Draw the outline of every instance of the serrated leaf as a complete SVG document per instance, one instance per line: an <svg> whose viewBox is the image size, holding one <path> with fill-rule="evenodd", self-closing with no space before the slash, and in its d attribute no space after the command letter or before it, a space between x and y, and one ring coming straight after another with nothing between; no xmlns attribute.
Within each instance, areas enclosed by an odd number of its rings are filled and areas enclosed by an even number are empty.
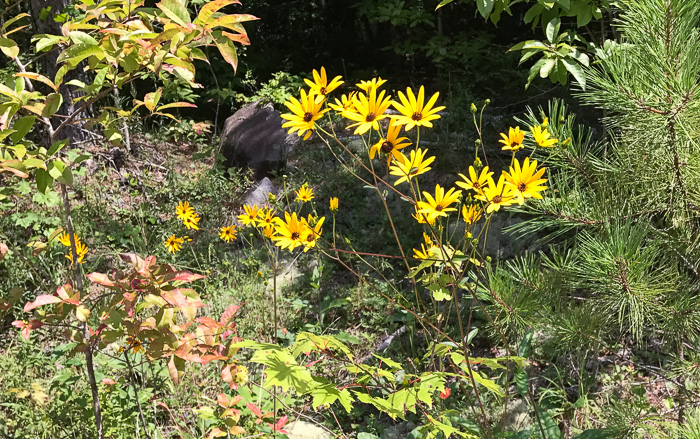
<svg viewBox="0 0 700 439"><path fill-rule="evenodd" d="M520 369L515 373L514 377L518 391L522 397L526 397L528 392L528 387L529 377L525 369Z"/></svg>

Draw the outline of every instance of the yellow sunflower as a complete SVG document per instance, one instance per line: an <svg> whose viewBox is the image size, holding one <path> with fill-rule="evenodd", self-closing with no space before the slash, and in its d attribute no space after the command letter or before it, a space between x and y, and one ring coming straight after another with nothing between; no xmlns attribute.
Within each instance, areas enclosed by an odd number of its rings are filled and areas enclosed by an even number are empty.
<svg viewBox="0 0 700 439"><path fill-rule="evenodd" d="M329 203L330 211L334 213L337 212L339 205L339 201L337 197L331 197Z"/></svg>
<svg viewBox="0 0 700 439"><path fill-rule="evenodd" d="M397 125L405 125L406 132L416 126L423 126L431 128L432 124L430 121L441 117L436 113L444 109L444 105L433 108L440 94L436 92L424 106L424 87L420 86L417 98L411 89L407 88L408 99L402 92L398 92L401 103L392 100L392 106L402 114L391 116Z"/></svg>
<svg viewBox="0 0 700 439"><path fill-rule="evenodd" d="M308 183L305 183L305 184L301 186L299 190L295 191L296 197L296 201L306 202L311 201L314 197L315 199L315 194L313 193L313 189L308 187Z"/></svg>
<svg viewBox="0 0 700 439"><path fill-rule="evenodd" d="M446 192L440 185L436 185L434 198L429 192L424 191L423 194L426 200L427 201L418 201L417 205L419 209L417 213L427 215L429 220L433 220L439 217L448 215L447 212L452 211L456 211L457 209L449 206L457 201L461 195L462 190L455 190L455 188L451 188Z"/></svg>
<svg viewBox="0 0 700 439"><path fill-rule="evenodd" d="M275 245L284 249L294 250L296 247L304 245L301 237L306 237L307 231L308 228L304 219L299 219L296 213L290 214L285 211L285 219L275 218L275 233L271 238L275 243Z"/></svg>
<svg viewBox="0 0 700 439"><path fill-rule="evenodd" d="M525 132L520 130L519 126L514 128L510 127L508 131L508 136L504 133L500 133L502 139L498 141L503 144L502 150L508 150L517 151L523 148L523 141L525 136Z"/></svg>
<svg viewBox="0 0 700 439"><path fill-rule="evenodd" d="M289 120L282 125L283 128L289 128L289 134L296 132L299 137L304 136L304 140L308 139L313 131L316 120L320 119L325 112L329 111L329 109L322 109L324 97L320 95L308 94L303 90L301 90L301 99L297 100L295 97L291 97L285 104L292 113L281 114L281 118Z"/></svg>
<svg viewBox="0 0 700 439"><path fill-rule="evenodd" d="M321 217L319 220L309 215L308 220L302 220L307 227L305 232L301 238L301 240L304 246L304 252L306 252L311 248L315 247L316 242L321 235L322 231L322 226L325 220L325 217Z"/></svg>
<svg viewBox="0 0 700 439"><path fill-rule="evenodd" d="M476 199L487 202L488 204L486 209L486 213L497 211L503 206L508 206L512 204L514 196L510 185L505 185L505 180L502 174L496 184L493 179L494 178L488 177L489 183L484 189L483 193L475 196Z"/></svg>
<svg viewBox="0 0 700 439"><path fill-rule="evenodd" d="M390 102L390 96L385 97L385 90L378 95L376 89L372 89L368 94L360 93L355 96L353 100L353 108L347 110L343 116L357 123L349 125L348 128L356 127L353 134L361 135L372 129L379 130L379 125L378 121L388 117L385 113L389 106Z"/></svg>
<svg viewBox="0 0 700 439"><path fill-rule="evenodd" d="M259 207L256 205L249 206L244 204L244 213L238 216L238 219L243 225L248 226L252 225L255 226L258 218L259 212Z"/></svg>
<svg viewBox="0 0 700 439"><path fill-rule="evenodd" d="M416 206L414 215L412 213L413 218L420 224L428 224L432 226L436 223L434 218L431 219L427 214L419 213L418 210L419 210L417 206Z"/></svg>
<svg viewBox="0 0 700 439"><path fill-rule="evenodd" d="M472 224L476 222L481 218L481 214L480 210L476 205L472 205L468 206L463 204L461 213L464 221L468 224Z"/></svg>
<svg viewBox="0 0 700 439"><path fill-rule="evenodd" d="M429 166L435 159L434 155L426 159L424 158L428 151L427 149L418 148L415 150L410 152L410 157L408 158L399 151L395 164L390 167L390 174L401 177L393 184L396 186L405 181L409 181L413 178L426 172L432 168Z"/></svg>
<svg viewBox="0 0 700 439"><path fill-rule="evenodd" d="M227 243L231 241L236 239L236 236L237 232L235 226L231 225L231 226L221 228L220 231L219 237L227 242Z"/></svg>
<svg viewBox="0 0 700 439"><path fill-rule="evenodd" d="M350 110L354 107L353 100L357 92L355 91L348 94L343 94L340 100L336 98L334 104L329 103L329 107L336 111L338 113L344 116L346 111Z"/></svg>
<svg viewBox="0 0 700 439"><path fill-rule="evenodd" d="M274 225L274 219L275 211L270 208L265 208L257 214L256 223L258 227L262 227L264 228L269 227Z"/></svg>
<svg viewBox="0 0 700 439"><path fill-rule="evenodd" d="M304 79L305 83L310 87L309 95L318 95L325 96L344 83L341 79L341 76L337 76L328 83L325 67L321 67L320 73L314 69L313 74L314 82L308 79Z"/></svg>
<svg viewBox="0 0 700 439"><path fill-rule="evenodd" d="M88 251L88 247L81 242L81 238L76 234L74 233L74 237L76 248L77 256L77 263L80 264L84 263L84 258ZM69 249L69 253L65 257L73 264L73 256L71 248L70 238L68 234L64 232L57 238L60 243Z"/></svg>
<svg viewBox="0 0 700 439"><path fill-rule="evenodd" d="M199 229L198 224L201 218L199 217L197 213L191 212L188 216L183 219L183 223L187 229L192 229L197 230Z"/></svg>
<svg viewBox="0 0 700 439"><path fill-rule="evenodd" d="M559 140L555 138L551 138L551 134L545 129L541 126L538 125L531 128L531 132L534 139L537 145L541 147L553 147Z"/></svg>
<svg viewBox="0 0 700 439"><path fill-rule="evenodd" d="M174 235L172 235L165 241L164 245L168 250L169 252L173 253L178 252L181 250L184 239L182 238L178 238Z"/></svg>
<svg viewBox="0 0 700 439"><path fill-rule="evenodd" d="M536 172L537 160L530 162L527 156L523 162L522 167L516 159L513 166L510 167L509 172L504 174L507 185L511 186L513 195L521 206L524 202L525 198L531 198L542 199L542 195L538 194L548 188L541 185L548 180L541 178L545 171L544 167Z"/></svg>
<svg viewBox="0 0 700 439"><path fill-rule="evenodd" d="M473 166L470 166L468 172L470 177L468 177L463 174L457 174L465 181L459 181L455 183L458 186L468 190L473 190L479 194L482 194L484 189L487 184L488 186L489 179L494 172L489 172L489 168L487 165L483 168L478 176Z"/></svg>
<svg viewBox="0 0 700 439"><path fill-rule="evenodd" d="M374 159L375 155L380 154L387 154L387 167L390 163L392 157L399 157L399 150L411 144L407 137L398 137L401 129L400 125L391 124L388 128L387 137L382 139L370 148L370 159Z"/></svg>
<svg viewBox="0 0 700 439"><path fill-rule="evenodd" d="M183 221L192 214L194 213L194 209L190 206L188 201L184 201L184 204L181 200L176 207L176 214L177 218L183 220Z"/></svg>
<svg viewBox="0 0 700 439"><path fill-rule="evenodd" d="M372 90L376 90L383 85L387 81L379 77L378 78L374 78L370 80L362 81L355 85L362 90L368 95Z"/></svg>

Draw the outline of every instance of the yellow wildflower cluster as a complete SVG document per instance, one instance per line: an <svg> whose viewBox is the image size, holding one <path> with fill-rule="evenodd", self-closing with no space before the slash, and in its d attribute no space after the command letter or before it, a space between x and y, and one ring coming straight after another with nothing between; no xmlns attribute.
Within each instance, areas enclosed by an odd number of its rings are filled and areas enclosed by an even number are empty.
<svg viewBox="0 0 700 439"><path fill-rule="evenodd" d="M187 229L199 230L198 224L201 218L199 216L190 205L188 201L184 201L184 203L180 201L176 209L176 214L177 218L183 221L183 223Z"/></svg>
<svg viewBox="0 0 700 439"><path fill-rule="evenodd" d="M510 150L514 152L524 148L524 144L523 144L526 134L524 131L520 131L520 126L514 127L516 128L510 127L507 135L505 133L501 133L501 140L498 141L503 145L501 150ZM530 128L530 133L535 144L540 147L553 147L560 141L557 139L552 137L547 128L548 124L548 119L546 116L541 125L535 125Z"/></svg>
<svg viewBox="0 0 700 439"><path fill-rule="evenodd" d="M76 248L77 256L77 260L78 264L84 263L84 258L88 251L88 247L83 243L78 235L74 233L74 237ZM69 253L65 257L73 263L73 257L71 249L70 236L65 232L57 238L60 243L69 249Z"/></svg>
<svg viewBox="0 0 700 439"><path fill-rule="evenodd" d="M366 144L370 161L376 158L386 159L388 175L394 177L393 186L408 183L415 207L413 216L418 223L433 226L440 219L460 210L462 219L468 225L474 224L485 214L491 214L503 207L517 203L521 205L529 198L542 199L540 192L545 190L544 168L537 169L538 162L527 157L521 162L516 159L515 152L523 150L528 134L538 147L551 147L559 143L548 131L548 120L531 127L527 133L516 126L501 134L502 149L513 151L511 166L496 179L488 166L482 168L478 160L468 170L468 175L460 174L461 180L455 183L460 189L436 185L434 191L419 191L417 177L431 170L435 157L406 136L415 127L432 128L432 122L440 117L439 112L446 107L436 105L440 94L436 92L428 98L422 85L417 92L410 88L398 92L398 99L394 99L381 87L387 82L379 77L356 84L358 89L342 95L331 104L327 95L345 83L339 75L328 81L324 67L318 72L313 70L313 80L307 78L308 92L302 90L300 99L293 98L285 104L292 112L281 116L288 121L282 125L306 139L316 130L323 130L315 123L330 110L350 122L347 127L357 135L366 135L373 141ZM285 213L284 219L277 218L272 238L279 247L292 249L303 245L308 249L304 236L314 243L323 218L312 227L309 221L294 214ZM414 252L417 258L427 259L431 249L455 250L446 245L434 246L426 234L425 242ZM296 192L296 201L309 201L314 198L313 191L305 185ZM337 210L337 199L331 199L330 208L332 213ZM388 114L389 107L396 110L395 114ZM463 192L471 192L463 200Z"/></svg>

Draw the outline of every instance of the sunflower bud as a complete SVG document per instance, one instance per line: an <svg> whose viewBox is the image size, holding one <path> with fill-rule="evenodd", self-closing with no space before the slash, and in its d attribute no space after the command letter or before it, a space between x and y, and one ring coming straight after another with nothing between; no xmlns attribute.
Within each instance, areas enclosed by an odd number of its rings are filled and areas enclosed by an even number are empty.
<svg viewBox="0 0 700 439"><path fill-rule="evenodd" d="M491 101L490 99L486 99L484 103L486 105L484 106L490 105Z"/></svg>
<svg viewBox="0 0 700 439"><path fill-rule="evenodd" d="M472 102L470 109L472 114L475 114L477 112L477 108L475 104L473 103Z"/></svg>

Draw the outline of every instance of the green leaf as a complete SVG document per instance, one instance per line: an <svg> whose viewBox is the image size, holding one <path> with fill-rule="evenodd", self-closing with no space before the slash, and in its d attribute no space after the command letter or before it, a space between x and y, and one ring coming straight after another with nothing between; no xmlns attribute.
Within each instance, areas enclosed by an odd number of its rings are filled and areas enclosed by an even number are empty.
<svg viewBox="0 0 700 439"><path fill-rule="evenodd" d="M493 9L494 5L494 0L477 0L477 7L479 12L484 18L488 18L488 17Z"/></svg>
<svg viewBox="0 0 700 439"><path fill-rule="evenodd" d="M184 4L177 0L162 0L161 2L156 4L156 5L165 15L176 23L183 27L187 27L187 24L191 23L191 19L187 10Z"/></svg>
<svg viewBox="0 0 700 439"><path fill-rule="evenodd" d="M587 5L582 8L582 9L577 15L577 26L582 27L586 26L593 18L593 6Z"/></svg>
<svg viewBox="0 0 700 439"><path fill-rule="evenodd" d="M537 3L538 4L533 5L526 13L523 19L525 23L529 23L531 22L543 12L544 8L541 4Z"/></svg>
<svg viewBox="0 0 700 439"><path fill-rule="evenodd" d="M53 179L47 171L42 169L38 169L35 173L35 175L38 191L41 193L46 193L47 188L53 187Z"/></svg>
<svg viewBox="0 0 700 439"><path fill-rule="evenodd" d="M57 60L58 63L64 62L72 66L76 65L81 61L91 56L98 56L101 60L104 55L102 49L98 46L82 43L70 47L60 54ZM61 81L55 80L54 82L58 84Z"/></svg>
<svg viewBox="0 0 700 439"><path fill-rule="evenodd" d="M515 373L514 377L517 387L518 391L522 397L526 397L528 392L528 384L529 378L528 374L525 369L520 369Z"/></svg>
<svg viewBox="0 0 700 439"><path fill-rule="evenodd" d="M586 80L583 68L579 63L571 59L567 58L563 58L561 61L565 67L568 72L572 74L583 90L585 90Z"/></svg>
<svg viewBox="0 0 700 439"><path fill-rule="evenodd" d="M63 96L59 93L50 93L47 97L44 103L44 107L42 111L42 116L49 117L57 113L61 106L63 102Z"/></svg>
<svg viewBox="0 0 700 439"><path fill-rule="evenodd" d="M527 332L521 341L518 348L518 356L526 358L530 356L532 340L534 335L534 328L530 328Z"/></svg>
<svg viewBox="0 0 700 439"><path fill-rule="evenodd" d="M230 64L234 70L234 74L237 69L238 58L236 49L232 41L225 37L221 36L214 39L216 45L226 62Z"/></svg>
<svg viewBox="0 0 700 439"><path fill-rule="evenodd" d="M84 32L80 31L71 31L68 35L71 40L75 44L82 44L96 46L99 44L97 40L90 35Z"/></svg>
<svg viewBox="0 0 700 439"><path fill-rule="evenodd" d="M3 32L13 23L25 17L29 17L29 14L25 13L21 13L11 18L4 22L2 26L2 30Z"/></svg>
<svg viewBox="0 0 700 439"><path fill-rule="evenodd" d="M448 289L446 288L441 287L438 285L430 285L432 286L428 288L432 291L433 298L437 301L441 301L450 300L452 297ZM430 288L433 287L435 288Z"/></svg>
<svg viewBox="0 0 700 439"><path fill-rule="evenodd" d="M13 59L17 57L19 53L19 48L17 44L14 40L7 38L0 38L0 51L8 57Z"/></svg>
<svg viewBox="0 0 700 439"><path fill-rule="evenodd" d="M592 430L587 430L573 437L572 439L610 439L616 436L613 431L609 429L590 429Z"/></svg>
<svg viewBox="0 0 700 439"><path fill-rule="evenodd" d="M454 0L442 0L437 6L435 10L436 10L452 2Z"/></svg>
<svg viewBox="0 0 700 439"><path fill-rule="evenodd" d="M559 428L550 411L546 411L539 407L538 407L540 415L540 421L543 428L535 428L536 435L540 439L563 439L563 435Z"/></svg>
<svg viewBox="0 0 700 439"><path fill-rule="evenodd" d="M555 39L559 32L561 22L559 18L555 17L547 23L545 31L546 36L549 42L553 42Z"/></svg>
<svg viewBox="0 0 700 439"><path fill-rule="evenodd" d="M25 116L21 118L13 125L14 133L12 133L10 137L13 143L17 144L22 140L31 129L36 119L36 116Z"/></svg>
<svg viewBox="0 0 700 439"><path fill-rule="evenodd" d="M557 63L557 60L554 58L545 58L544 62L541 67L539 72L540 78L544 78L548 77Z"/></svg>

